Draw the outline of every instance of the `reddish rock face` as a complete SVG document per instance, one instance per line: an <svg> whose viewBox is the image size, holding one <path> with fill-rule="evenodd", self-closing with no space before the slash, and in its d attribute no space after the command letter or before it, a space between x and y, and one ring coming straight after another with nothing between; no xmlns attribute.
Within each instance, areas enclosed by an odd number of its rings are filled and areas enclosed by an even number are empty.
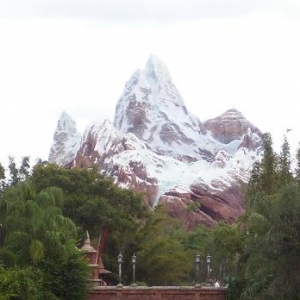
<svg viewBox="0 0 300 300"><path fill-rule="evenodd" d="M166 206L171 216L180 219L187 230L193 230L197 225L202 224L211 227L221 221L230 224L236 222L239 217L244 213L243 197L240 186L233 186L219 193L214 193L200 186L195 186L191 188L191 192L186 193L170 192L160 198L160 203Z"/></svg>
<svg viewBox="0 0 300 300"><path fill-rule="evenodd" d="M252 133L256 133L259 137L263 137L259 129L251 124L238 110L234 109L230 109L223 114L216 118L208 120L203 123L204 127L211 132L212 136L217 140L225 144L232 142L234 140L238 140L248 133L250 128Z"/></svg>
<svg viewBox="0 0 300 300"><path fill-rule="evenodd" d="M113 177L117 178L117 182L119 186L122 186L133 190L137 193L143 193L145 202L150 206L153 206L158 193L158 184L156 179L148 177L146 172L146 168L140 164L132 163L130 168L116 168L113 172Z"/></svg>
<svg viewBox="0 0 300 300"><path fill-rule="evenodd" d="M144 193L145 202L152 207L158 194L158 183L156 179L147 174L147 168L141 162L135 161L129 161L128 165L113 164L112 161L115 156L122 155L122 152L135 150L136 145L134 144L135 140L131 141L127 136L127 138L118 132L116 132L112 124L108 120L105 123L97 126L93 126L87 131L75 158L74 165L80 168L88 168L95 165L99 166L99 171L104 174L110 177L121 187L132 189L137 193ZM100 143L103 147L102 149L98 148Z"/></svg>

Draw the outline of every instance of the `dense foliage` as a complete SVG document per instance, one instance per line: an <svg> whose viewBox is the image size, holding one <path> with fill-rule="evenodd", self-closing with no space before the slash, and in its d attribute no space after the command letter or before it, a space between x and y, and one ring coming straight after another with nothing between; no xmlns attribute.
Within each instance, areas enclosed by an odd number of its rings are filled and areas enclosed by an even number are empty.
<svg viewBox="0 0 300 300"><path fill-rule="evenodd" d="M134 195L131 191L119 189L109 180L100 175L94 170L65 169L49 164L38 163L33 169L31 173L27 172L24 177L24 163L29 161L24 158L19 169L11 157L9 166L10 179L2 185L0 203L0 218L1 222L0 233L0 260L3 270L21 272L31 267L42 274L40 282L43 288L39 288L41 297L46 293L58 299L84 299L86 294L87 280L90 272L78 249L81 245L86 230L90 231L91 235L98 239L103 227L107 226L111 232L110 237L110 250L114 257L121 247L127 248L127 244L133 243L138 230L142 225L147 214L147 208L143 204L141 196Z"/></svg>
<svg viewBox="0 0 300 300"><path fill-rule="evenodd" d="M300 200L299 169L299 154L297 163L298 167L295 171L292 170L290 148L286 136L282 145L281 153L278 155L273 151L271 135L264 134L264 155L261 163L257 163L253 169L252 176L248 186L246 198L246 212L241 222L243 229L240 234L243 238L243 251L239 259L238 267L239 267L238 277L232 280L229 299L300 299L299 271L300 263Z"/></svg>
<svg viewBox="0 0 300 300"><path fill-rule="evenodd" d="M28 285L28 293L34 295L32 299L40 299L46 296L50 299L60 298L65 299L85 299L87 277L89 273L86 262L79 252L76 247L77 233L75 224L68 218L62 215L63 196L61 190L54 187L45 189L37 193L32 182L28 180L19 183L6 189L0 201L1 237L0 259L3 267L2 272L7 269L7 280L0 283L0 290L5 283L10 294L13 289L16 296L7 296L7 299L31 299L26 297L22 289L23 284ZM76 284L75 293L71 298L69 294L72 290L68 286L69 277L73 277L76 272ZM22 278L15 280L11 279L22 273L26 274L27 279ZM33 280L38 276L40 280Z"/></svg>
<svg viewBox="0 0 300 300"><path fill-rule="evenodd" d="M117 254L121 251L124 257L122 284L130 284L132 280L132 270L131 257L134 252L137 256L136 277L138 284L157 285L174 285L204 283L218 280L223 284L229 284L228 299L300 299L299 277L300 257L300 149L296 155L296 169L293 170L289 144L285 135L280 154L273 152L271 135L265 133L263 142L264 154L261 162L255 164L245 193L246 205L245 214L236 224L230 225L221 223L212 228L201 226L190 232L186 232L179 221L169 217L163 206L158 206L152 211L144 204L143 195L136 195L131 191L118 188L108 179L101 175L93 168L87 170L61 168L55 165L39 162L30 170L28 157L23 159L19 168L13 158L9 158L9 180L5 180L5 169L0 165L0 265L0 299L85 299L89 270L86 262L78 250L88 229L93 245L97 249L99 236L105 227L109 233L102 257L105 267L113 273L107 278L108 284L116 284L118 280ZM199 273L195 273L195 253L200 253ZM211 254L211 264L209 269L205 258Z"/></svg>
<svg viewBox="0 0 300 300"><path fill-rule="evenodd" d="M163 207L158 207L152 211L144 204L142 195L136 195L131 191L118 188L108 179L99 174L96 169L83 170L74 168L70 169L61 168L55 165L40 162L29 172L28 159L23 159L19 168L12 157L10 160L10 180L6 181L2 190L0 217L2 223L0 260L5 271L32 267L43 274L41 284L46 291L62 300L71 285L78 287L78 295L68 296L68 299L79 299L86 287L82 283L86 275L81 260L77 257L74 245L80 246L86 231L89 232L96 249L99 237L104 228L108 228L109 234L102 258L107 269L114 273L107 279L112 285L118 282L118 267L116 258L120 250L124 256L123 271L123 283L131 283L132 279L131 255L135 252L138 258L136 279L141 284L156 285L195 284L196 277L194 257L197 251L201 254L201 265L198 280L204 282L207 276L205 257L209 252L212 256L212 278L226 279L234 269L236 256L229 253L224 247L228 246L234 254L239 246L236 226L229 226L222 224L212 229L200 227L194 232L186 232L181 223L168 216ZM69 273L71 278L66 278L66 270L73 267Z"/></svg>

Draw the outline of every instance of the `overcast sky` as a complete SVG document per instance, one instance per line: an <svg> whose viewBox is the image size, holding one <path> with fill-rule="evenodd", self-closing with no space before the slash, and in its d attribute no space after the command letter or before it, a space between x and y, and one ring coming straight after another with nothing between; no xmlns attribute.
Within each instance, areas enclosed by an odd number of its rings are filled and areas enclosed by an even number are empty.
<svg viewBox="0 0 300 300"><path fill-rule="evenodd" d="M0 162L4 162L9 154L18 158L28 155L34 160L39 157L47 160L58 118L63 110L70 114L76 122L80 131L93 119L103 120L107 118L113 120L115 106L127 80L137 68L143 68L150 54L154 53L164 61L189 110L203 121L217 116L231 108L239 109L248 120L265 132L271 132L275 148L279 148L286 129L290 129L289 138L294 148L300 140L299 112L300 94L300 1L296 0L251 0L105 0L0 0L0 141Z"/></svg>

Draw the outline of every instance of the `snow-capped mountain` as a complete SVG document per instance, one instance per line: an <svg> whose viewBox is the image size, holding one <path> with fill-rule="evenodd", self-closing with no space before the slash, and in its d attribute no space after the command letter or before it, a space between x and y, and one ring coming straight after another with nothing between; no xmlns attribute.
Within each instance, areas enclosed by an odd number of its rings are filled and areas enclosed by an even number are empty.
<svg viewBox="0 0 300 300"><path fill-rule="evenodd" d="M151 55L144 70L137 70L131 77L126 85L122 95L117 104L116 108L114 124L117 129L124 133L133 133L141 140L145 142L152 151L158 154L170 156L183 161L195 161L204 158L199 147L199 143L204 143L206 139L205 130L199 119L188 112L181 96L173 83L165 64L158 57Z"/></svg>
<svg viewBox="0 0 300 300"><path fill-rule="evenodd" d="M53 144L52 144L49 156L49 161L54 162L60 165L66 166L73 163L75 157L79 149L81 140L81 134L77 131L76 124L70 116L66 112L62 112L57 124L53 139Z"/></svg>
<svg viewBox="0 0 300 300"><path fill-rule="evenodd" d="M187 228L191 228L200 223L211 225L220 220L232 222L243 213L243 204L240 183L248 181L252 164L261 157L262 133L254 126L237 110L231 109L220 116L203 123L189 112L176 88L164 63L158 57L151 55L144 70L137 70L128 81L116 107L115 117L113 125L109 120L90 124L81 137L76 131L74 122L64 112L58 123L48 161L64 166L74 165L85 168L97 163L102 173L111 177L120 187L129 188L145 193L145 199L151 207L161 202L167 205L171 214L181 218Z"/></svg>

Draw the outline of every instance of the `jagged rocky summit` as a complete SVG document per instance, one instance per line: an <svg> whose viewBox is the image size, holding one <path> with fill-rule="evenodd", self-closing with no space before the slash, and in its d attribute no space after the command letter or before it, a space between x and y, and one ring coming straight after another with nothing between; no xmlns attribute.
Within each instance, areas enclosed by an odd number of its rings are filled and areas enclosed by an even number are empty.
<svg viewBox="0 0 300 300"><path fill-rule="evenodd" d="M243 213L243 197L241 185L249 180L250 170L253 163L261 158L262 146L262 132L253 125L237 109L231 109L216 118L202 122L188 111L180 94L175 86L165 65L158 57L151 55L144 70L136 70L126 84L125 88L116 106L114 122L108 121L91 123L82 135L77 132L75 122L64 111L58 123L49 157L49 162L68 167L74 166L87 168L94 164L98 165L101 172L113 179L115 183L124 188L129 188L145 194L145 199L151 207L161 203L167 206L171 215L180 218L187 229L192 229L199 223L211 226L220 221L232 223Z"/></svg>

